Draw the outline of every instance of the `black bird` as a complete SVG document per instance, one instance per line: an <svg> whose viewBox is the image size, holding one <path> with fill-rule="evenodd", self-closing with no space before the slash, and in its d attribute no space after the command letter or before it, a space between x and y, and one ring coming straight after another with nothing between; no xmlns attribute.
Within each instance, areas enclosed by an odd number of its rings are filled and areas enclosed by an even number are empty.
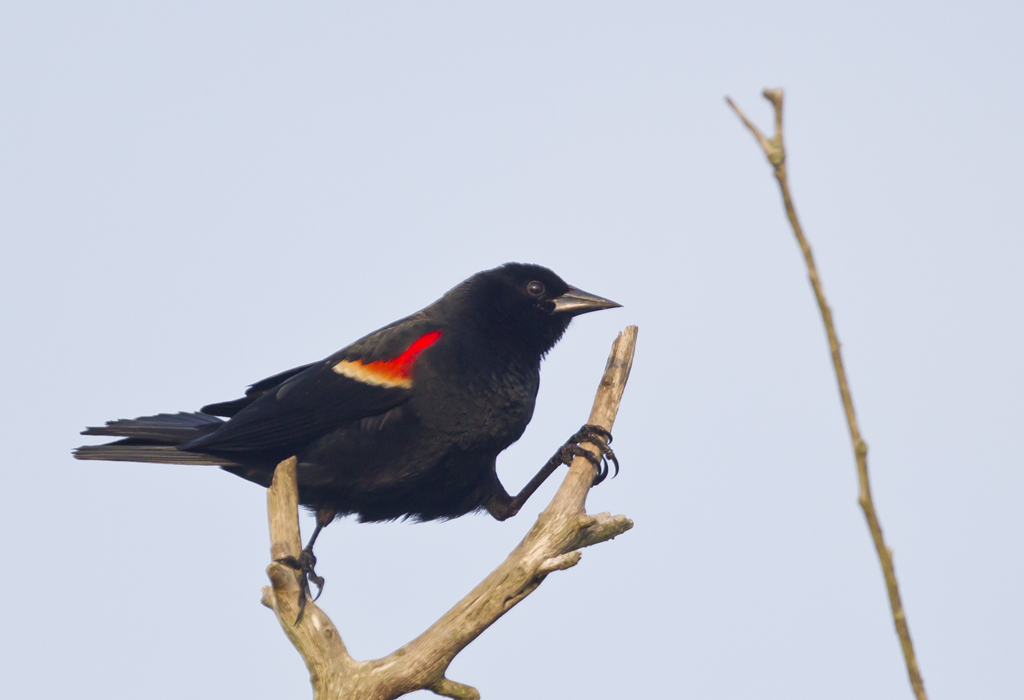
<svg viewBox="0 0 1024 700"><path fill-rule="evenodd" d="M581 454L599 466L595 484L606 477L610 435L595 426L583 426L516 497L509 496L496 475L496 456L521 437L534 412L541 358L558 342L574 316L621 305L570 286L550 270L536 265L511 263L471 276L428 307L360 339L322 361L291 369L253 384L241 399L204 406L199 413L166 414L116 421L86 429L82 434L123 438L104 445L78 447L73 456L79 459L213 465L266 487L279 461L296 456L300 503L316 512L317 527L300 559L288 561L321 587L323 582L313 571L312 546L321 529L337 517L355 513L362 522L410 517L418 520L449 519L483 508L500 521L512 516L558 466ZM578 446L584 439L600 447L602 459Z"/></svg>

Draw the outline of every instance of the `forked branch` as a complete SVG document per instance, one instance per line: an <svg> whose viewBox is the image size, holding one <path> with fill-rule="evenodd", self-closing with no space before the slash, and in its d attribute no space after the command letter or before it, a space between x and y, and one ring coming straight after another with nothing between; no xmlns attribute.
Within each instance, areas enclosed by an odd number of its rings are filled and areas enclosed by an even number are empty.
<svg viewBox="0 0 1024 700"><path fill-rule="evenodd" d="M348 653L337 628L317 605L308 601L302 620L296 625L300 586L296 570L273 561L266 570L272 585L264 587L262 602L275 611L282 628L309 667L315 699L388 700L424 688L446 697L468 700L481 697L474 688L446 679L445 672L456 655L499 618L536 589L548 574L574 566L580 560L580 549L611 539L633 527L632 521L621 515L586 515L585 500L595 475L595 467L584 458L576 457L558 491L523 540L493 572L420 636L381 660L355 661ZM301 550L295 458L279 463L267 495L272 559L298 555ZM638 328L630 326L615 340L588 422L611 431L631 367Z"/></svg>
<svg viewBox="0 0 1024 700"><path fill-rule="evenodd" d="M775 116L775 133L769 140L760 131L727 96L726 101L756 138L774 169L774 173L780 187L786 213L804 257L810 280L826 330L833 364L849 429L856 462L860 489L859 503L865 515L886 581L893 619L901 644L912 688L918 700L927 700L902 604L893 562L892 550L886 546L871 494L867 462L867 446L860 433L830 307L827 303L811 249L799 222L790 193L786 168L786 154L783 139L783 91L779 89L766 89L762 95L773 104Z"/></svg>

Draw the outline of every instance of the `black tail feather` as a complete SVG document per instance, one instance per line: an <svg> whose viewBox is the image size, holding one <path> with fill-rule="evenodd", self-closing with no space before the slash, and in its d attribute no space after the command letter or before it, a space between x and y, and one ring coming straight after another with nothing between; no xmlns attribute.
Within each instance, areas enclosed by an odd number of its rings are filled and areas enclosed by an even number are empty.
<svg viewBox="0 0 1024 700"><path fill-rule="evenodd" d="M199 413L181 413L176 414L161 414L133 419L110 421L103 427L91 427L82 432L83 435L121 437L125 439L103 445L83 446L73 451L74 458L85 460L127 461L153 463L233 466L233 460L176 449L178 445L213 432L224 423L221 419Z"/></svg>
<svg viewBox="0 0 1024 700"><path fill-rule="evenodd" d="M111 444L92 446L83 446L72 451L75 459L88 460L121 461L172 464L222 466L239 466L231 460L198 453L192 453L179 450L174 446L162 445L127 444L131 441L119 441Z"/></svg>
<svg viewBox="0 0 1024 700"><path fill-rule="evenodd" d="M180 412L176 414L161 414L131 419L108 421L104 427L90 427L80 433L86 435L127 437L153 441L158 444L179 444L212 432L225 423L221 419L200 413Z"/></svg>

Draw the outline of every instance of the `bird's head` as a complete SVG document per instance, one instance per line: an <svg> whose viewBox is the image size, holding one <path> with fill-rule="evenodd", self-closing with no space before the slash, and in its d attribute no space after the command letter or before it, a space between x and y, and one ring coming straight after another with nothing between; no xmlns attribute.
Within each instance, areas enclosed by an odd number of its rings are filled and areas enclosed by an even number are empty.
<svg viewBox="0 0 1024 700"><path fill-rule="evenodd" d="M598 310L620 307L616 302L578 289L568 284L548 268L536 264L509 263L500 267L478 273L448 293L455 298L456 306L468 316L473 325L482 326L499 335L500 339L541 355L551 349L564 333L573 317Z"/></svg>

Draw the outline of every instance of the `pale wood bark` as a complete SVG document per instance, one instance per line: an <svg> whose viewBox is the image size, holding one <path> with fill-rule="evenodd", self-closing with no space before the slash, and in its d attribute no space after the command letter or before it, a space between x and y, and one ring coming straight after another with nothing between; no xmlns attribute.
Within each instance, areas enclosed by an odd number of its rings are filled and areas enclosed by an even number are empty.
<svg viewBox="0 0 1024 700"><path fill-rule="evenodd" d="M574 566L581 559L579 549L612 539L631 528L634 523L624 516L605 513L592 516L585 512L585 502L596 470L585 458L575 458L560 488L519 545L508 556L504 562L420 636L384 658L360 662L350 657L336 627L315 603L307 603L302 621L296 625L300 584L296 571L273 560L266 570L272 584L263 589L263 604L275 611L282 628L307 664L316 700L388 700L424 688L446 697L468 700L481 697L475 688L446 679L445 672L456 655L505 613L536 589L548 574ZM279 463L267 495L272 560L298 555L302 549L298 521L298 505L295 458ZM638 328L630 326L615 339L588 422L611 431L631 367Z"/></svg>
<svg viewBox="0 0 1024 700"><path fill-rule="evenodd" d="M833 320L831 309L827 301L811 248L798 218L790 192L786 163L786 153L783 137L783 91L779 89L765 89L762 94L773 105L775 116L775 134L768 139L727 96L726 101L757 140L773 168L781 193L786 214L804 258L809 278L825 328L834 369L847 422L855 458L860 489L858 500L866 519L885 579L894 624L900 641L911 686L917 700L928 700L911 638L894 567L892 550L886 545L871 493L867 457L868 449L860 431L848 382L840 344Z"/></svg>

